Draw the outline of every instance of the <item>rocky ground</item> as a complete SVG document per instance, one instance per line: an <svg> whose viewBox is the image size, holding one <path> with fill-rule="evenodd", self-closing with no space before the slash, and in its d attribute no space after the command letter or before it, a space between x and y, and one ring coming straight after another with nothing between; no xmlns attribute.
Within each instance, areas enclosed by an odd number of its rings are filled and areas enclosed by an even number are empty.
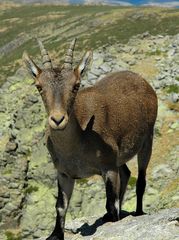
<svg viewBox="0 0 179 240"><path fill-rule="evenodd" d="M84 239L89 240L107 240L105 239L114 240L127 240L125 239L135 240L139 239L146 240L177 240L179 237L179 231L178 233L179 225L179 209L167 209L151 215L146 215L138 217L129 216L124 218L119 222L111 223L107 223L103 225L101 219L89 218L91 219L81 219L73 222L67 226L69 229L66 233L66 240L80 240Z"/></svg>
<svg viewBox="0 0 179 240"><path fill-rule="evenodd" d="M2 185L0 189L0 239L37 239L42 236L46 236L53 227L55 212L56 181L54 169L44 144L45 140L44 132L46 121L46 115L41 100L33 83L24 69L20 68L14 76L8 78L0 90L0 122L1 126L0 137L0 181ZM106 74L113 71L130 70L137 72L147 79L157 92L159 103L159 111L156 125L153 155L148 170L148 182L144 202L145 212L152 213L167 208L179 207L179 161L178 157L179 149L178 145L179 129L178 113L179 109L179 35L171 36L151 36L148 32L131 38L127 44L104 45L94 51L93 63L89 72L82 81L82 88L92 85ZM105 213L105 196L104 185L100 177L95 176L93 178L77 181L67 216L67 228L71 229L70 222L88 224L85 219L90 219L89 224L94 220L93 216L97 219ZM127 234L125 239L138 239L138 237L145 239L142 234L146 231L146 239L177 239L176 229L178 210L166 210L157 215L145 216L138 218L128 217L122 220L122 226L136 230L134 237L130 238L131 230ZM133 211L135 207L136 162L134 158L129 164L132 174L124 201L123 208L128 211ZM118 234L125 229L117 223L100 226L94 235L84 237L84 239L107 239L103 236L108 236L108 239L124 239L123 237L118 238ZM154 238L158 229L166 229L166 238ZM80 233L69 239L83 239ZM143 222L141 236L136 232ZM82 222L75 219L84 217ZM116 238L112 237L113 230L116 234ZM150 230L143 231L148 225ZM78 58L81 53L76 51Z"/></svg>

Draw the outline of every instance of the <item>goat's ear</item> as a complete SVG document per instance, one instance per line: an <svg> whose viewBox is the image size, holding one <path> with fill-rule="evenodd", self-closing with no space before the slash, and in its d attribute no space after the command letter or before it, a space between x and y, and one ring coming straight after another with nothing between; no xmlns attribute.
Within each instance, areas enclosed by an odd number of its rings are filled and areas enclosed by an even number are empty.
<svg viewBox="0 0 179 240"><path fill-rule="evenodd" d="M91 50L90 50L86 52L78 66L76 67L74 71L76 76L77 76L78 79L83 75L89 66L92 61L93 54Z"/></svg>
<svg viewBox="0 0 179 240"><path fill-rule="evenodd" d="M23 61L25 64L27 68L27 69L32 76L33 78L37 78L42 71L34 62L28 55L27 52L24 52L22 57Z"/></svg>

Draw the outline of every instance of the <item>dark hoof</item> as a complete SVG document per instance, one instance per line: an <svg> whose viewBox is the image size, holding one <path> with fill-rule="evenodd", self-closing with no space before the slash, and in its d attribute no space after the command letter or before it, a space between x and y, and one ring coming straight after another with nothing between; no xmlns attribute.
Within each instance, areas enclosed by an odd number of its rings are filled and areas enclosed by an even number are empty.
<svg viewBox="0 0 179 240"><path fill-rule="evenodd" d="M110 222L115 222L119 220L119 218L118 217L113 215L109 213L106 213L102 218L103 223Z"/></svg>
<svg viewBox="0 0 179 240"><path fill-rule="evenodd" d="M64 235L58 236L60 235L52 234L54 235L50 235L46 240L64 240Z"/></svg>
<svg viewBox="0 0 179 240"><path fill-rule="evenodd" d="M60 239L59 237L55 236L51 236L46 239L47 240L64 240L64 238Z"/></svg>
<svg viewBox="0 0 179 240"><path fill-rule="evenodd" d="M134 212L133 216L137 216L146 215L146 213L142 211L138 212Z"/></svg>

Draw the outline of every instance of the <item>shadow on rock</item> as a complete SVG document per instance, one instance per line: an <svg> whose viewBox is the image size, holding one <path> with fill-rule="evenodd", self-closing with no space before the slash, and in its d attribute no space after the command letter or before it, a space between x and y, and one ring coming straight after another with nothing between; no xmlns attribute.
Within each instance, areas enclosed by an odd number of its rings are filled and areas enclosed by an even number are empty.
<svg viewBox="0 0 179 240"><path fill-rule="evenodd" d="M89 223L84 223L80 228L76 229L76 232L74 233L79 233L83 236L89 236L94 234L97 230L97 228L101 226L107 222L104 222L102 217L98 219L91 225L87 224ZM130 215L134 215L134 212L132 212L122 211L121 214L121 219L122 219Z"/></svg>

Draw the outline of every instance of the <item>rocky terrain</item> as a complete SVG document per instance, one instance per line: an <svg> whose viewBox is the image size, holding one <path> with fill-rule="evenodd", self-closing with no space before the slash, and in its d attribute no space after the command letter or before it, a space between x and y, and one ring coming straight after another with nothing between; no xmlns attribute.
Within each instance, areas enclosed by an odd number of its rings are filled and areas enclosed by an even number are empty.
<svg viewBox="0 0 179 240"><path fill-rule="evenodd" d="M146 192L144 200L144 208L146 212L154 215L148 215L137 218L130 216L124 219L120 223L111 223L101 226L100 218L105 212L105 193L103 181L97 176L87 179L77 181L68 212L66 229L70 239L107 239L128 239L164 239L177 239L179 209L170 209L179 207L179 161L178 157L179 149L178 141L179 135L179 71L178 67L179 61L179 34L172 36L165 36L161 35L153 36L148 32L130 38L126 45L119 42L112 44L106 44L94 50L93 63L88 73L83 79L81 87L87 87L92 85L106 74L113 71L130 70L137 72L147 79L156 91L159 99L159 111L155 131L154 149L148 172L148 179ZM1 126L0 137L0 180L1 184L0 193L0 239L4 240L37 239L43 236L47 236L53 227L55 215L56 174L45 146L45 137L44 133L46 121L46 114L40 98L32 80L23 67L20 67L13 76L8 77L0 90L0 122ZM132 174L122 208L129 212L135 211L135 185L137 173L136 168L136 158L129 163ZM83 55L77 50L75 62ZM156 214L158 210L169 208ZM157 236L158 231L163 234Z"/></svg>
<svg viewBox="0 0 179 240"><path fill-rule="evenodd" d="M124 240L128 239L133 240L141 239L146 240L150 239L151 240L177 240L179 237L178 228L179 230L179 224L178 220L179 213L179 209L167 209L151 215L146 215L138 217L129 216L124 218L119 222L111 223L107 223L103 225L101 219L90 218L90 222L88 218L84 219L81 219L73 222L66 227L70 228L66 232L66 239L69 240L76 240L74 239L83 240L81 239L88 240L94 239L97 240L104 240L108 239L115 240Z"/></svg>

